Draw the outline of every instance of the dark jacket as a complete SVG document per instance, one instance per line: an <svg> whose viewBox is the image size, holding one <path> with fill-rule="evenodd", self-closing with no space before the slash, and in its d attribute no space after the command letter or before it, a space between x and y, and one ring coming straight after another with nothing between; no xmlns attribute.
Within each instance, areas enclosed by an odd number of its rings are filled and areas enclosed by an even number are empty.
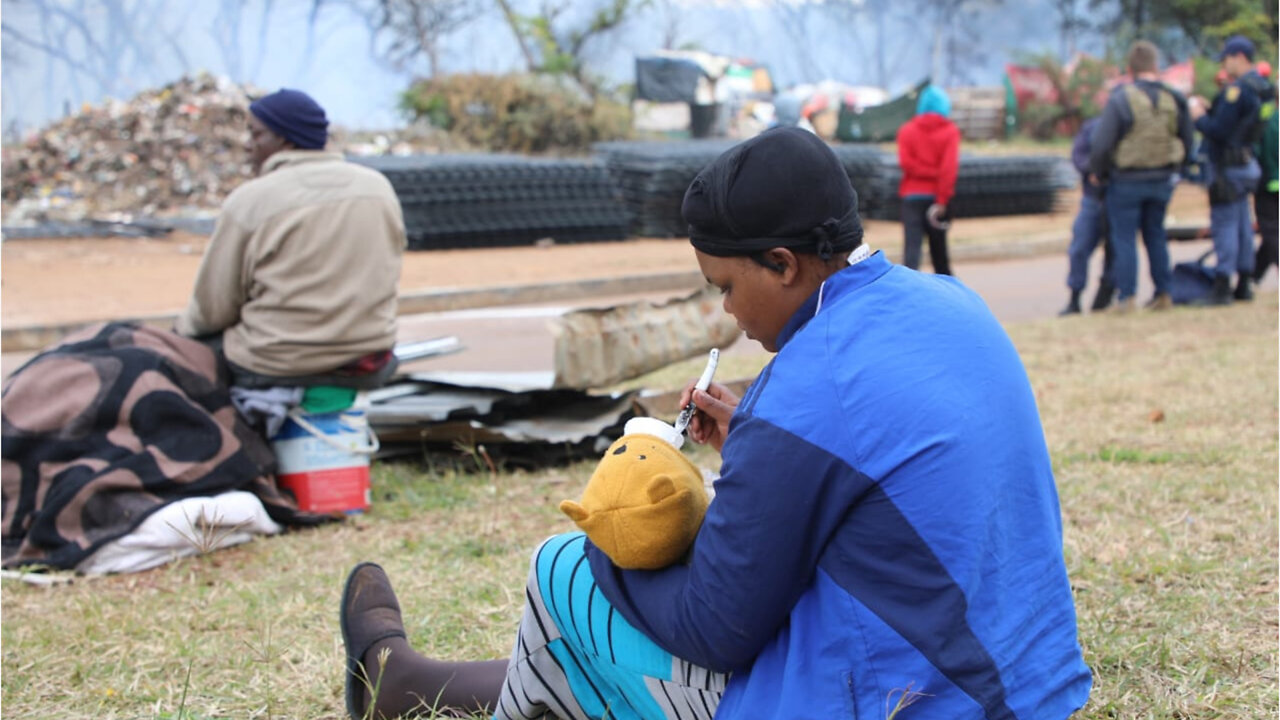
<svg viewBox="0 0 1280 720"><path fill-rule="evenodd" d="M1085 194L1096 199L1101 199L1104 195L1104 189L1101 185L1091 182L1090 156L1092 147L1092 135L1100 120L1098 116L1084 122L1074 139L1071 155L1072 164L1081 176L1082 189Z"/></svg>
<svg viewBox="0 0 1280 720"><path fill-rule="evenodd" d="M1090 154L1090 168L1097 177L1110 181L1118 180L1135 182L1168 180L1176 173L1181 172L1187 160L1191 158L1193 153L1194 129L1188 113L1186 99L1180 93L1157 81L1137 80L1134 84L1146 93L1154 104L1160 92L1169 92L1176 102L1178 115L1177 134L1184 147L1184 161L1181 165L1150 169L1124 169L1114 167L1113 154L1120 142L1133 126L1134 118L1122 85L1113 90L1103 111L1092 137L1092 146Z"/></svg>
<svg viewBox="0 0 1280 720"><path fill-rule="evenodd" d="M1261 102L1257 88L1264 80L1254 72L1254 70L1226 85L1214 99L1207 113L1195 121L1195 129L1201 132L1207 144L1209 156L1218 168L1244 164L1245 150L1251 155L1253 143L1257 140L1256 131L1258 127Z"/></svg>

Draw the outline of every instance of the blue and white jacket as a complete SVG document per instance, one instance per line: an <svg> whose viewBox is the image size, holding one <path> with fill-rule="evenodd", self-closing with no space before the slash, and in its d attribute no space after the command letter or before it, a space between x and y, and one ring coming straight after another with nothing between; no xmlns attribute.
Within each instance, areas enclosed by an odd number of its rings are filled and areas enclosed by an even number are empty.
<svg viewBox="0 0 1280 720"><path fill-rule="evenodd" d="M607 599L634 625L674 655L732 675L716 718L883 720L905 696L910 705L898 718L1063 719L1086 703L1092 679L1078 643L1075 611L1062 553L1060 509L1036 403L1022 363L1004 331L977 295L949 277L923 274L890 263L879 253L832 276L791 319L779 339L779 352L741 399L722 450L722 473L689 564L658 571L620 571L595 547L587 547L593 574Z"/></svg>

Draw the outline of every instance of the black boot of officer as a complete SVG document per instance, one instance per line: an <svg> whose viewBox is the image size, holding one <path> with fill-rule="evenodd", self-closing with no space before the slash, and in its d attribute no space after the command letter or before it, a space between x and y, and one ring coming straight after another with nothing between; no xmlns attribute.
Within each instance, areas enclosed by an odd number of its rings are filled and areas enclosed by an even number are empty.
<svg viewBox="0 0 1280 720"><path fill-rule="evenodd" d="M1104 279L1100 283L1093 301L1091 308L1092 311L1100 311L1104 310L1110 306L1115 294L1115 287L1113 283Z"/></svg>
<svg viewBox="0 0 1280 720"><path fill-rule="evenodd" d="M1238 277L1238 281L1233 296L1235 300L1242 301L1252 301L1254 298L1254 293L1252 287L1252 279L1249 274L1241 273Z"/></svg>
<svg viewBox="0 0 1280 720"><path fill-rule="evenodd" d="M1058 313L1059 316L1066 316L1074 314L1079 314L1082 312L1080 303L1081 291L1077 290L1071 290L1071 294L1067 306Z"/></svg>
<svg viewBox="0 0 1280 720"><path fill-rule="evenodd" d="M1216 274L1214 277L1214 284L1211 293L1207 296L1196 300L1193 304L1199 306L1221 306L1231 304L1233 300L1232 296L1231 279L1229 275Z"/></svg>

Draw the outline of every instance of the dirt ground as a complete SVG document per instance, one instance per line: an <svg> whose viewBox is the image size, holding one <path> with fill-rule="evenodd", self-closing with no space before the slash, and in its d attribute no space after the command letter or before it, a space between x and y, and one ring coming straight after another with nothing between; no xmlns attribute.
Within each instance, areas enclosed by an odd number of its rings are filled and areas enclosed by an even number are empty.
<svg viewBox="0 0 1280 720"><path fill-rule="evenodd" d="M5 240L0 247L0 325L9 328L172 314L181 310L189 294L207 238L182 232L158 239L85 238ZM443 289L559 282L637 274L697 270L693 255L684 239L636 239L623 242L472 250L449 250L406 253L400 285L401 294ZM1071 222L1078 202L1078 192L1066 192L1061 199L1058 212L1040 215L955 220L950 237L954 246L1069 238ZM1169 212L1169 224L1207 224L1207 201L1201 189L1185 185L1178 188ZM901 228L896 222L866 221L866 237L871 246L897 253L901 246Z"/></svg>

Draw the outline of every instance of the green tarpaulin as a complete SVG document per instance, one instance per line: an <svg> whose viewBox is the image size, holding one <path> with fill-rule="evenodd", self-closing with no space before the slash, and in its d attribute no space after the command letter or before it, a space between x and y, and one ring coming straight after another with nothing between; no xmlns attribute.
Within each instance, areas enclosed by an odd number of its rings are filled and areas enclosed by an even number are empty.
<svg viewBox="0 0 1280 720"><path fill-rule="evenodd" d="M837 139L847 142L885 142L894 140L899 128L914 116L917 103L921 91L930 84L930 79L925 79L909 91L886 103L866 108L857 113L849 106L842 104L839 113L836 134Z"/></svg>

